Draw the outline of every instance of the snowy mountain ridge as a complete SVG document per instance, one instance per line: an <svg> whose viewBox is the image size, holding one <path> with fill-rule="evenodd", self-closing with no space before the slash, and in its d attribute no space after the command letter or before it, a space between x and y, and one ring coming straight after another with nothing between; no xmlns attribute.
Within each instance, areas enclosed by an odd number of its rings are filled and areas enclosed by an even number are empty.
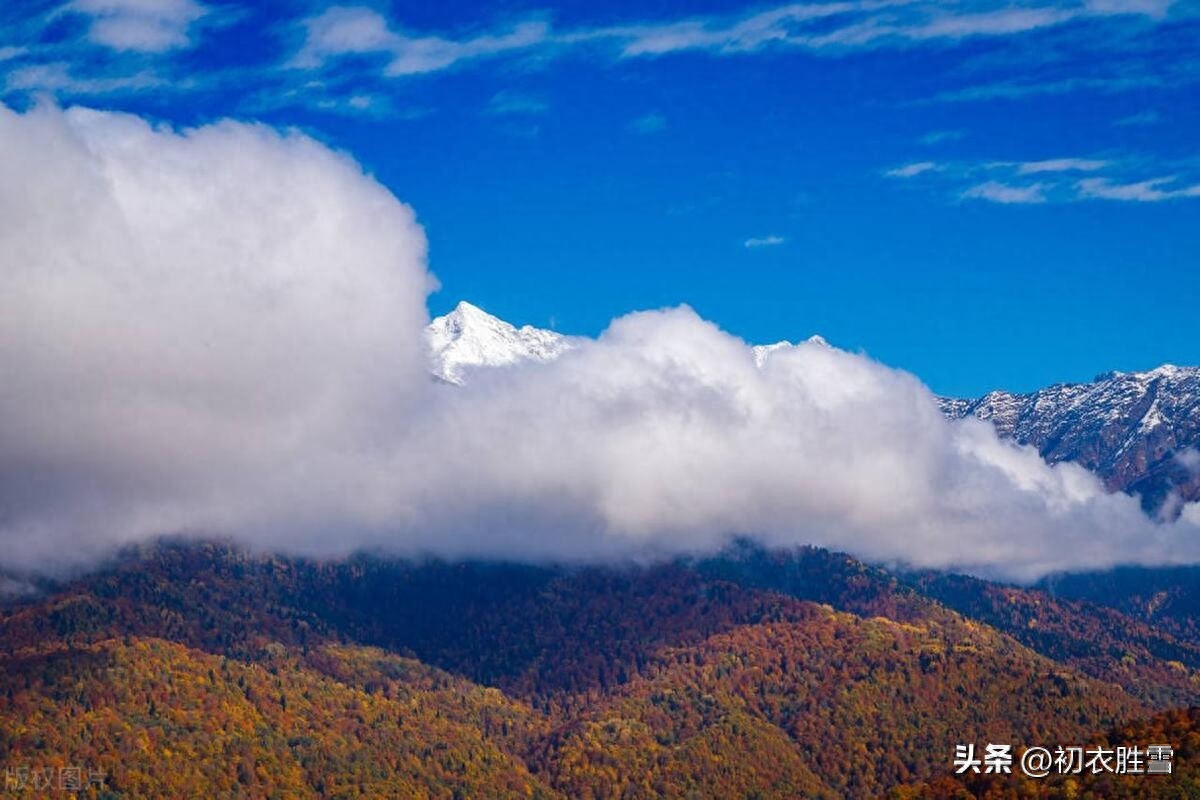
<svg viewBox="0 0 1200 800"><path fill-rule="evenodd" d="M1148 371L1104 373L1089 383L1057 384L1029 393L993 391L977 399L938 398L942 413L953 419L971 416L992 422L999 434L1036 447L1047 462L1074 461L1098 474L1110 489L1140 493L1145 507L1156 510L1171 502L1172 492L1184 501L1200 499L1200 471L1192 467L1189 454L1200 448L1200 368L1166 364Z"/></svg>

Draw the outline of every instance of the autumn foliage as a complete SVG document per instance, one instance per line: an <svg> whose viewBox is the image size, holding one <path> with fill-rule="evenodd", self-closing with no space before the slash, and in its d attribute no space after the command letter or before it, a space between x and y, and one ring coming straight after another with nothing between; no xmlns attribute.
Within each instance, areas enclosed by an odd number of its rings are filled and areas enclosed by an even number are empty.
<svg viewBox="0 0 1200 800"><path fill-rule="evenodd" d="M954 744L961 741L1082 742L1197 691L1188 642L1121 615L985 582L931 586L931 576L898 576L816 549L776 555L752 550L649 567L571 568L358 559L334 563L251 556L221 545L164 545L133 554L106 570L0 611L0 767L84 765L105 772L105 785L89 787L80 797L584 797L882 797L1027 796L1016 783L962 783L948 773ZM1111 657L1084 649L1090 625L1104 626ZM1170 736L1191 736L1191 717L1158 717Z"/></svg>

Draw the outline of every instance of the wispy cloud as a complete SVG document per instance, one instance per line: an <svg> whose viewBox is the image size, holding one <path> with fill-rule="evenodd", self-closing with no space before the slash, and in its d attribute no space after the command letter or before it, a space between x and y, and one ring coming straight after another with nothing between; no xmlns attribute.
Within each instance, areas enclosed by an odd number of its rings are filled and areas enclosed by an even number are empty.
<svg viewBox="0 0 1200 800"><path fill-rule="evenodd" d="M1040 183L1022 186L1012 185L995 181L989 181L967 188L960 194L963 199L978 199L1003 204L1039 204L1047 202L1044 185Z"/></svg>
<svg viewBox="0 0 1200 800"><path fill-rule="evenodd" d="M1171 3L1094 0L1079 2L1036 2L1017 7L993 7L989 2L955 5L917 0L844 0L840 2L798 2L742 15L714 16L558 30L543 19L529 19L466 37L404 34L402 25L367 7L335 7L303 21L304 41L290 65L313 70L344 56L379 56L384 74L393 77L433 72L473 60L532 50L561 53L585 48L607 50L620 59L656 57L687 51L701 51L716 55L748 54L771 48L834 52L1019 35L1080 21L1127 17L1153 21L1162 19Z"/></svg>
<svg viewBox="0 0 1200 800"><path fill-rule="evenodd" d="M651 134L661 132L667 128L667 118L663 115L659 113L650 113L633 120L630 124L630 129L641 134Z"/></svg>
<svg viewBox="0 0 1200 800"><path fill-rule="evenodd" d="M1033 8L1011 7L979 13L947 13L920 24L896 27L886 31L888 35L914 39L963 38L969 37L1007 35L1057 26L1085 14L1085 7L1063 8L1046 6Z"/></svg>
<svg viewBox="0 0 1200 800"><path fill-rule="evenodd" d="M1157 124L1162 121L1162 116L1157 110L1148 110L1142 112L1115 120L1113 124L1117 126L1145 126Z"/></svg>
<svg viewBox="0 0 1200 800"><path fill-rule="evenodd" d="M925 161L912 163L899 167L887 170L884 174L889 177L900 178L912 178L930 172L939 170L940 166L934 162Z"/></svg>
<svg viewBox="0 0 1200 800"><path fill-rule="evenodd" d="M723 54L752 52L767 46L819 46L809 30L828 20L841 17L847 26L850 18L860 17L870 7L878 8L879 4L859 2L834 2L819 4L792 4L737 18L697 18L672 22L639 24L599 29L577 35L577 38L612 39L621 43L621 57L655 56L689 50L705 50Z"/></svg>
<svg viewBox="0 0 1200 800"><path fill-rule="evenodd" d="M15 69L4 78L3 86L7 92L17 91L56 94L64 93L74 96L100 96L123 92L165 88L169 86L175 89L183 88L148 70L116 75L77 75L69 62L54 62L42 64L33 64Z"/></svg>
<svg viewBox="0 0 1200 800"><path fill-rule="evenodd" d="M397 111L389 97L371 93L356 93L343 96L336 96L321 98L315 98L311 106L315 110L323 111L343 116L354 117L396 118L404 115Z"/></svg>
<svg viewBox="0 0 1200 800"><path fill-rule="evenodd" d="M1200 175L1195 175L1195 164L1178 163L1179 174L1144 176L1147 170L1165 170L1163 165L1143 156L1117 159L1069 157L1020 161L943 162L919 162L883 172L888 177L910 180L919 185L953 193L959 199L980 200L1003 204L1038 204L1072 202L1095 199L1147 202L1200 197ZM1080 178L1078 173L1085 173L1090 177Z"/></svg>
<svg viewBox="0 0 1200 800"><path fill-rule="evenodd" d="M303 46L290 63L292 67L303 69L319 68L331 60L350 55L383 57L383 75L394 77L434 72L452 67L460 62L485 58L527 49L548 42L550 27L542 21L524 21L509 29L457 40L435 36L411 36L397 32L385 17L372 9L335 7L302 22L306 32Z"/></svg>
<svg viewBox="0 0 1200 800"><path fill-rule="evenodd" d="M88 35L93 42L115 50L155 53L191 46L192 41L189 35L190 28L209 13L209 8L193 0L74 0L65 7L66 12L84 15L91 19Z"/></svg>
<svg viewBox="0 0 1200 800"><path fill-rule="evenodd" d="M371 9L335 7L302 22L306 32L303 48L293 57L291 65L298 68L319 68L331 57L359 54L386 54L399 46L400 37L389 29L388 21L379 13Z"/></svg>
<svg viewBox="0 0 1200 800"><path fill-rule="evenodd" d="M1033 3L1022 6L989 7L982 3L956 5L898 0L859 0L850 2L795 3L741 17L727 18L699 18L676 22L618 27L593 31L591 37L605 36L626 40L621 52L624 57L659 55L686 50L705 50L723 54L753 52L766 47L788 46L814 50L901 46L928 41L955 41L969 38L1010 36L1058 26L1088 18L1126 16L1162 19L1170 2L1105 2Z"/></svg>
<svg viewBox="0 0 1200 800"><path fill-rule="evenodd" d="M1102 169L1108 166L1112 162L1105 160L1073 158L1061 158L1036 161L1021 162L1016 165L1018 174L1024 175L1046 173L1068 172L1081 171L1090 172Z"/></svg>
<svg viewBox="0 0 1200 800"><path fill-rule="evenodd" d="M540 115L546 113L549 109L549 104L541 98L533 95L508 90L504 90L494 95L489 102L485 110L488 114L500 116L509 115Z"/></svg>
<svg viewBox="0 0 1200 800"><path fill-rule="evenodd" d="M931 96L913 101L906 105L920 106L951 103L983 103L1001 100L1018 101L1030 98L1082 93L1105 95L1175 89L1200 84L1200 60L1190 48L1179 46L1181 33L1174 36L1117 37L1111 41L1075 43L1051 65L1037 63L1036 57L1009 55L1010 63L992 64L980 72L990 75L989 79L969 85L944 88ZM1180 30L1194 37L1197 24L1179 25ZM1031 57L1034 63L1026 63Z"/></svg>
<svg viewBox="0 0 1200 800"><path fill-rule="evenodd" d="M747 249L755 249L782 245L786 242L786 238L776 235L770 235L763 237L745 239L744 246Z"/></svg>
<svg viewBox="0 0 1200 800"><path fill-rule="evenodd" d="M204 33L253 9L205 0L72 0L56 9L9 14L3 24L10 34L17 29L29 42L6 40L0 48L0 70L41 67L6 81L10 91L52 91L63 97L131 94L151 90L145 76L158 74L173 92L210 86L213 72L237 72L238 80L223 85L240 94L240 102L264 105L263 95L275 93L274 105L329 106L340 113L376 113L390 108L384 82L477 65L503 58L542 63L552 58L575 57L614 61L659 58L687 51L721 57L788 51L836 56L869 50L951 47L960 42L985 38L1016 42L1041 30L1112 56L1112 49L1079 32L1092 29L1141 31L1173 24L1186 14L1168 0L1029 0L1015 7L992 0L968 0L953 4L922 0L835 0L789 3L748 12L620 21L605 25L559 27L545 13L476 21L459 30L416 30L405 18L378 5L338 5L274 22L272 36L282 32L286 55L279 57L267 46L260 60L229 59L225 51L198 73L194 55L180 52L210 43ZM1200 81L1200 64L1159 54L1152 60L1155 66L1119 63L1099 78L1090 72L1098 59L1075 59L1069 63L1091 65L1051 76L991 70L991 84L948 88L934 98L937 102L1089 89L1101 84L1110 89ZM65 41L25 48L63 20L71 20ZM337 87L353 98L305 97L310 80ZM957 138L959 131L934 131L921 138L926 145ZM71 62L70 81L53 64Z"/></svg>
<svg viewBox="0 0 1200 800"><path fill-rule="evenodd" d="M1080 198L1141 202L1157 202L1176 199L1200 197L1200 183L1181 186L1177 176L1169 176L1128 183L1116 183L1106 178L1093 178L1081 180L1076 184Z"/></svg>
<svg viewBox="0 0 1200 800"><path fill-rule="evenodd" d="M248 10L228 3L207 4L194 0L72 0L64 3L49 2L29 3L26 13L5 8L0 15L0 98L9 103L15 97L49 96L61 102L109 100L136 95L160 100L220 88L230 88L246 96L263 90L277 67L272 62L269 69L219 61L200 61L193 51L206 45L208 35L247 17Z"/></svg>

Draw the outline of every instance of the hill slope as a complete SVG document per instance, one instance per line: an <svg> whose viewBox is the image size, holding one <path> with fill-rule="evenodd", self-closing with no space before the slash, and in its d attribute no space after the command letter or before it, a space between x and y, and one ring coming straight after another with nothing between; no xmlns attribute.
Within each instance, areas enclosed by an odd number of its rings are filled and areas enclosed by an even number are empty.
<svg viewBox="0 0 1200 800"><path fill-rule="evenodd" d="M1148 650L1142 679L1160 688L1155 694L1123 689L1088 659L1048 658L986 623L964 617L907 579L822 550L770 553L747 547L718 558L653 566L574 569L497 564L383 561L365 557L332 564L251 556L221 545L174 545L153 547L43 598L6 608L0 617L0 764L89 764L105 770L123 796L202 794L209 796L455 796L684 797L688 796L867 797L939 775L956 741L997 736L1016 741L1079 738L1141 715L1187 684L1169 682Z"/></svg>

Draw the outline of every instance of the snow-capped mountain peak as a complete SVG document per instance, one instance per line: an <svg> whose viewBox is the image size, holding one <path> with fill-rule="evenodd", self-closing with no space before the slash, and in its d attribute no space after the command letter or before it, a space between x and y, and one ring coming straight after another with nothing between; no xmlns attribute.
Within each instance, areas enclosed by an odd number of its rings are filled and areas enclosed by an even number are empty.
<svg viewBox="0 0 1200 800"><path fill-rule="evenodd" d="M781 349L790 348L794 346L791 342L784 340L768 345L757 345L752 347L756 366L760 368L764 366L771 354Z"/></svg>
<svg viewBox="0 0 1200 800"><path fill-rule="evenodd" d="M448 314L435 318L425 329L434 375L450 383L461 384L468 369L479 367L497 367L525 361L549 361L574 346L574 340L555 332L526 325L518 328L463 300Z"/></svg>
<svg viewBox="0 0 1200 800"><path fill-rule="evenodd" d="M461 301L454 310L433 320L426 328L426 337L431 359L431 370L436 377L449 383L460 385L465 381L467 372L475 368L503 366L528 361L546 362L575 347L579 339L528 325L518 328L466 301ZM798 346L787 340L768 345L753 346L755 364L761 368L775 351ZM802 343L829 347L828 341L814 334Z"/></svg>
<svg viewBox="0 0 1200 800"><path fill-rule="evenodd" d="M762 368L774 353L781 350L792 348L798 346L787 340L782 340L769 345L756 345L752 347L755 363L758 368ZM821 335L813 335L804 340L803 344L810 344L825 347L832 347Z"/></svg>

